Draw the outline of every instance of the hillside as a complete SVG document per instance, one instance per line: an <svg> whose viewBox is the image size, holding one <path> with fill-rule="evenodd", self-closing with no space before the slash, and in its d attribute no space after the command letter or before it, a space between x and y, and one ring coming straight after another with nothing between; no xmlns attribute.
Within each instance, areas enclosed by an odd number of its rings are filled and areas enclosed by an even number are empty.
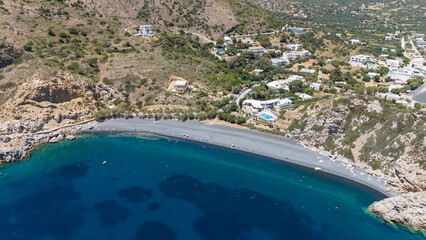
<svg viewBox="0 0 426 240"><path fill-rule="evenodd" d="M329 29L334 29L356 31L361 31L365 30L374 31L388 31L403 30L398 28L401 24L409 30L422 31L426 31L426 17L424 14L426 7L424 1L420 0L395 1L387 0L374 1L362 0L357 1L349 0L341 0L337 1L327 0L295 0L283 2L278 0L251 0L257 5L265 9L275 13L288 20L293 21L299 25L304 25L307 27L314 27L325 26Z"/></svg>
<svg viewBox="0 0 426 240"><path fill-rule="evenodd" d="M391 102L374 100L374 98L351 94L346 94L341 96L320 101L304 107L305 115L298 121L293 123L287 136L301 140L307 146L320 151L324 151L336 156L351 167L358 166L369 169L369 172L386 177L393 189L400 192L426 191L426 168L425 129L426 119L422 111L412 112L393 106Z"/></svg>

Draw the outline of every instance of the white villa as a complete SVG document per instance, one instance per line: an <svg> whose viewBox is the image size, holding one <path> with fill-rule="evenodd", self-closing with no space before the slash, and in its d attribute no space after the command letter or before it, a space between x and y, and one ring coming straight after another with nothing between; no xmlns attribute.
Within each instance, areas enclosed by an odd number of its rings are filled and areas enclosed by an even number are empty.
<svg viewBox="0 0 426 240"><path fill-rule="evenodd" d="M309 56L310 54L310 52L306 50L303 50L299 51L287 51L283 53L282 57L285 61L290 62L290 61L298 59Z"/></svg>
<svg viewBox="0 0 426 240"><path fill-rule="evenodd" d="M313 96L303 93L296 93L296 95L297 95L304 101L313 99Z"/></svg>
<svg viewBox="0 0 426 240"><path fill-rule="evenodd" d="M367 55L354 55L356 56L351 56L350 59L349 63L353 66L366 67L366 63L370 61L374 61L374 60L371 56Z"/></svg>
<svg viewBox="0 0 426 240"><path fill-rule="evenodd" d="M271 108L279 106L285 106L291 104L292 102L290 99L286 98L284 99L274 99L263 101L258 100L254 100L248 99L250 100L245 100L243 103L244 106L252 107L253 109L250 111L255 112L269 108Z"/></svg>
<svg viewBox="0 0 426 240"><path fill-rule="evenodd" d="M246 44L253 44L252 40L250 39L243 39L242 42Z"/></svg>
<svg viewBox="0 0 426 240"><path fill-rule="evenodd" d="M318 82L316 83L312 83L310 84L310 88L315 89L313 90L319 91L322 85L322 84Z"/></svg>
<svg viewBox="0 0 426 240"><path fill-rule="evenodd" d="M287 85L285 80L278 80L276 81L272 81L274 82L267 83L268 88L272 90L276 90L277 91L281 89L288 90L289 90L289 89L288 85Z"/></svg>
<svg viewBox="0 0 426 240"><path fill-rule="evenodd" d="M137 34L134 35L137 36L141 36L146 38L150 38L154 36L155 36L155 32L152 26L153 25L140 25L139 28L139 30Z"/></svg>
<svg viewBox="0 0 426 240"><path fill-rule="evenodd" d="M287 44L286 46L292 50L295 51L297 51L302 49L302 45L300 44Z"/></svg>
<svg viewBox="0 0 426 240"><path fill-rule="evenodd" d="M285 65L286 62L285 59L281 58L273 58L272 60L271 58L272 65L277 66L281 66Z"/></svg>
<svg viewBox="0 0 426 240"><path fill-rule="evenodd" d="M225 45L232 44L233 43L232 39L228 36L226 36L224 37Z"/></svg>

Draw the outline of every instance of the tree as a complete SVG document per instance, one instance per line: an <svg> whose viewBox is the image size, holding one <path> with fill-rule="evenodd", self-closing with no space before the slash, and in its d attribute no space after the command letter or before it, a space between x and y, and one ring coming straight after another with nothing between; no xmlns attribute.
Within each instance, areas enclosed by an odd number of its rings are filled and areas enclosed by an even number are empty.
<svg viewBox="0 0 426 240"><path fill-rule="evenodd" d="M303 90L303 84L301 80L296 80L294 81L289 84L290 92L294 93L298 92L302 92Z"/></svg>
<svg viewBox="0 0 426 240"><path fill-rule="evenodd" d="M216 41L216 45L219 46L223 46L225 42L224 39L219 39Z"/></svg>
<svg viewBox="0 0 426 240"><path fill-rule="evenodd" d="M69 31L70 34L77 35L79 34L79 31L75 28L70 28Z"/></svg>
<svg viewBox="0 0 426 240"><path fill-rule="evenodd" d="M403 57L403 60L404 64L408 65L410 63L410 59L406 57Z"/></svg>
<svg viewBox="0 0 426 240"><path fill-rule="evenodd" d="M51 27L49 27L48 31L48 35L50 36L54 36L53 37L57 35L53 32L53 28Z"/></svg>
<svg viewBox="0 0 426 240"><path fill-rule="evenodd" d="M374 76L375 82L380 82L380 77L381 76L378 75Z"/></svg>
<svg viewBox="0 0 426 240"><path fill-rule="evenodd" d="M379 90L377 88L373 86L369 86L368 88L367 86L367 94L371 94L376 92Z"/></svg>
<svg viewBox="0 0 426 240"><path fill-rule="evenodd" d="M396 94L400 94L401 93L401 89L397 88L395 88L391 90L391 93Z"/></svg>
<svg viewBox="0 0 426 240"><path fill-rule="evenodd" d="M309 95L313 95L314 91L314 89L310 88L305 88L304 91L304 93Z"/></svg>
<svg viewBox="0 0 426 240"><path fill-rule="evenodd" d="M23 48L24 48L25 51L31 52L32 50L32 46L33 48L34 43L30 41L31 42L26 43Z"/></svg>
<svg viewBox="0 0 426 240"><path fill-rule="evenodd" d="M336 68L339 67L340 63L339 61L334 61L331 63L332 65L333 66Z"/></svg>
<svg viewBox="0 0 426 240"><path fill-rule="evenodd" d="M383 76L387 74L388 72L389 74L389 68L385 67L381 67L379 71L380 75Z"/></svg>

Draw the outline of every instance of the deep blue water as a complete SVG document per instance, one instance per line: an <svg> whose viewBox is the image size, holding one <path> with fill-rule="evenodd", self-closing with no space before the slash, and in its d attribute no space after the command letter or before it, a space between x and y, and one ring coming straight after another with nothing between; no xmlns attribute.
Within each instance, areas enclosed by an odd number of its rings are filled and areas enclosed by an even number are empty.
<svg viewBox="0 0 426 240"><path fill-rule="evenodd" d="M180 239L184 240L201 239L211 240L224 239L298 239L388 239L424 239L418 234L413 234L404 229L397 229L381 222L365 212L366 206L383 197L363 187L323 174L265 158L222 148L195 143L142 135L83 135L73 142L65 141L61 143L44 145L34 153L30 160L2 166L0 182L0 239L44 239L100 239L145 239Z"/></svg>

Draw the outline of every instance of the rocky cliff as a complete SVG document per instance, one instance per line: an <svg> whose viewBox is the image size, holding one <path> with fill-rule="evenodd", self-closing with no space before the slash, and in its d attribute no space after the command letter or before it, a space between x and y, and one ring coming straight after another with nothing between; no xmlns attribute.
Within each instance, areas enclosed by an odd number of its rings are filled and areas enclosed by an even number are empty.
<svg viewBox="0 0 426 240"><path fill-rule="evenodd" d="M377 175L386 179L392 190L404 193L422 191L426 191L426 167L424 159L426 159L425 142L425 121L424 110L408 110L396 107L385 101L380 102L372 97L368 97L357 95L348 94L341 96L324 100L307 107L306 114L302 119L291 126L291 130L286 136L300 140L304 145L317 151L321 151L346 164L348 168L361 167L371 174Z"/></svg>
<svg viewBox="0 0 426 240"><path fill-rule="evenodd" d="M388 198L378 202L373 203L369 208L369 211L383 220L392 224L399 224L410 227L415 230L426 231L426 192L420 192L416 193L413 193L402 195L396 197Z"/></svg>

